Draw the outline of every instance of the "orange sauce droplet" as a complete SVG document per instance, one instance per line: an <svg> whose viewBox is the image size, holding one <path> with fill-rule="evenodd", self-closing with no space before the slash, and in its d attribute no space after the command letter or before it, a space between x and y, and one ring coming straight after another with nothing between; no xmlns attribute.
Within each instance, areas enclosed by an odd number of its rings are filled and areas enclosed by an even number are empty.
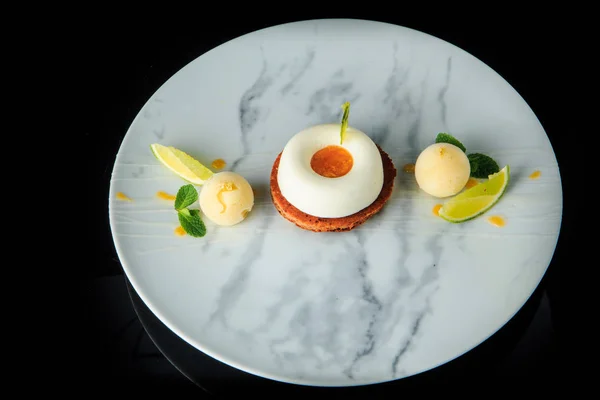
<svg viewBox="0 0 600 400"><path fill-rule="evenodd" d="M505 219L500 216L491 216L487 218L488 222L495 226L500 227L504 226L505 224Z"/></svg>
<svg viewBox="0 0 600 400"><path fill-rule="evenodd" d="M537 179L541 176L541 172L540 170L536 170L530 174L529 177L531 179Z"/></svg>
<svg viewBox="0 0 600 400"><path fill-rule="evenodd" d="M442 204L437 204L433 207L432 211L434 215L439 216L439 210L442 208Z"/></svg>
<svg viewBox="0 0 600 400"><path fill-rule="evenodd" d="M414 173L415 171L415 164L413 163L408 163L403 166L403 171L407 173Z"/></svg>
<svg viewBox="0 0 600 400"><path fill-rule="evenodd" d="M222 169L226 164L226 162L222 159L218 158L220 159L214 159L216 160L212 161L211 166L215 169Z"/></svg>
<svg viewBox="0 0 600 400"><path fill-rule="evenodd" d="M479 184L479 181L474 178L470 177L472 178L469 178L465 186L466 189L468 189L475 186Z"/></svg>
<svg viewBox="0 0 600 400"><path fill-rule="evenodd" d="M117 192L116 194L116 198L119 200L126 201L132 201L132 199L128 197L128 196L121 192Z"/></svg>
<svg viewBox="0 0 600 400"><path fill-rule="evenodd" d="M186 233L182 226L178 226L174 231L175 235L179 236L183 236L187 234Z"/></svg>
<svg viewBox="0 0 600 400"><path fill-rule="evenodd" d="M330 178L337 178L345 175L352 169L353 163L352 155L343 147L335 145L330 145L318 151L312 156L310 164L312 169L319 175Z"/></svg>
<svg viewBox="0 0 600 400"><path fill-rule="evenodd" d="M170 200L174 201L176 198L176 196L169 194L163 191L158 191L156 194L156 196L162 199L166 200Z"/></svg>
<svg viewBox="0 0 600 400"><path fill-rule="evenodd" d="M249 213L249 211L250 210L246 209L242 211L242 218L244 218L245 219Z"/></svg>
<svg viewBox="0 0 600 400"><path fill-rule="evenodd" d="M226 211L227 207L226 203L224 201L222 196L224 192L228 192L236 190L238 190L237 186L232 182L225 182L217 194L217 199L222 206L223 208L220 213L222 214Z"/></svg>

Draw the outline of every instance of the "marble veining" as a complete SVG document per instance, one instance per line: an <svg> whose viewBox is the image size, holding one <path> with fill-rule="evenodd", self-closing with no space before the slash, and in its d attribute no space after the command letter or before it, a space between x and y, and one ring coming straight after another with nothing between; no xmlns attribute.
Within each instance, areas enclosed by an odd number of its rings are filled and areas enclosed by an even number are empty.
<svg viewBox="0 0 600 400"><path fill-rule="evenodd" d="M342 114L341 107L336 107L332 109L329 104L342 104L346 101L353 103L361 96L353 89L354 85L353 80L346 78L344 69L340 68L336 72L332 74L328 83L325 87L315 90L309 98L306 115L314 118L318 121L340 121Z"/></svg>
<svg viewBox="0 0 600 400"><path fill-rule="evenodd" d="M309 49L308 48L306 56L299 61L296 60L296 63L292 67L291 73L292 75L289 81L280 89L280 93L285 96L291 91L303 76L307 70L313 62L316 54L314 47L313 47Z"/></svg>
<svg viewBox="0 0 600 400"><path fill-rule="evenodd" d="M144 173L145 169L143 166L139 166L137 169L137 170L132 171L131 174L133 178L140 178Z"/></svg>
<svg viewBox="0 0 600 400"><path fill-rule="evenodd" d="M291 24L235 40L193 62L162 87L142 109L123 142L112 174L109 213L118 253L128 277L140 295L168 327L203 352L246 371L282 381L315 385L352 385L381 382L422 372L465 352L493 333L523 304L543 274L554 250L562 213L560 177L555 157L543 129L522 99L496 75L462 51L397 27L372 22L339 20ZM352 102L350 124L363 130L388 152L399 170L393 196L381 213L350 233L317 234L301 230L279 217L270 200L268 181L273 160L293 133L312 124L340 121L344 101ZM471 151L487 152L515 172L510 188L493 210L509 222L500 230L481 218L465 224L449 224L432 215L431 210L436 201L419 190L413 176L402 172L402 164L414 162L420 150L440 132L452 129ZM174 194L183 182L156 162L147 146L157 140L170 145L188 144L193 154L227 158L227 168L243 174L257 191L256 204L247 221L232 228L217 227L207 221L207 236L201 240L172 234L178 223L172 205L155 197L158 189ZM118 202L113 194L124 191L133 202ZM536 182L526 177L536 168L543 172ZM208 97L217 92L218 102Z"/></svg>
<svg viewBox="0 0 600 400"><path fill-rule="evenodd" d="M440 104L441 118L443 122L444 126L446 126L446 118L447 108L445 100L445 95L449 87L452 67L452 57L448 57L446 68L446 72L444 85L439 89L439 93L437 97Z"/></svg>
<svg viewBox="0 0 600 400"><path fill-rule="evenodd" d="M165 132L166 128L164 124L163 124L158 128L156 128L152 130L153 133L157 139L157 140L161 141L163 140L165 136Z"/></svg>
<svg viewBox="0 0 600 400"><path fill-rule="evenodd" d="M252 153L252 144L256 145L265 141L265 135L261 133L258 137L252 136L252 132L259 121L268 118L271 109L270 105L261 104L262 97L273 90L275 86L279 87L278 92L281 97L289 95L313 63L316 54L314 47L306 47L304 56L296 57L290 64L273 65L267 61L263 48L261 47L262 66L259 74L254 82L243 94L239 103L239 112L242 152L231 164L230 170L235 171L246 157ZM287 75L288 79L281 79Z"/></svg>
<svg viewBox="0 0 600 400"><path fill-rule="evenodd" d="M357 266L358 274L361 281L362 291L361 298L372 306L372 310L368 322L367 330L364 334L365 344L357 351L351 364L344 372L350 379L354 379L352 370L362 357L364 357L371 353L375 345L375 337L373 329L379 318L383 305L373 292L372 285L365 273L369 266L366 257L364 246L364 239L361 231L356 231L357 241L360 247L360 252L354 258L354 262Z"/></svg>
<svg viewBox="0 0 600 400"><path fill-rule="evenodd" d="M220 322L224 328L230 328L226 316L227 312L231 307L235 307L236 303L243 292L248 281L247 278L251 272L254 263L259 260L264 247L265 235L255 235L248 244L238 263L234 268L234 272L220 290L219 296L216 302L216 308L209 317L208 324L212 324L216 321ZM269 220L265 219L262 225L263 230L268 227Z"/></svg>
<svg viewBox="0 0 600 400"><path fill-rule="evenodd" d="M242 96L239 107L240 130L243 155L250 153L249 134L261 115L261 108L254 105L255 101L261 97L273 82L273 77L268 73L267 66L267 62L263 55L261 72L257 79L254 83ZM241 158L234 161L231 166L231 170L234 171L241 160Z"/></svg>

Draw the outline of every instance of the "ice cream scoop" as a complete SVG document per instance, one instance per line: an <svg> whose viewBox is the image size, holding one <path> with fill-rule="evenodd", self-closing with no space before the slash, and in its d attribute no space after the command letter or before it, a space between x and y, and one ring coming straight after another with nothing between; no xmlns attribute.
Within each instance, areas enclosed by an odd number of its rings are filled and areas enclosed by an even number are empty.
<svg viewBox="0 0 600 400"><path fill-rule="evenodd" d="M215 174L203 184L199 197L199 205L204 215L213 222L218 225L227 226L235 225L244 220L254 205L254 194L252 188L246 179L237 173L226 171Z"/></svg>
<svg viewBox="0 0 600 400"><path fill-rule="evenodd" d="M432 196L441 198L455 195L465 187L470 175L470 163L465 153L458 147L449 143L435 143L424 149L419 155L415 164L415 176L417 183L421 189Z"/></svg>

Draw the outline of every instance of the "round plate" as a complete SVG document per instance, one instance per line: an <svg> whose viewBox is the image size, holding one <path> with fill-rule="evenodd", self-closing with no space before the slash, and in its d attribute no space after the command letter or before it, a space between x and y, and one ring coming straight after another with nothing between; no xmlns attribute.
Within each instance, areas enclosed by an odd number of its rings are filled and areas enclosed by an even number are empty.
<svg viewBox="0 0 600 400"><path fill-rule="evenodd" d="M528 105L505 80L479 60L449 43L414 30L378 22L342 19L305 21L276 26L236 38L202 55L175 74L145 103L126 134L118 154L111 179L109 213L116 248L126 274L138 294L163 323L197 349L236 368L278 381L321 386L345 386L382 382L409 376L438 366L471 350L503 326L529 298L547 269L557 243L562 213L562 189L556 158L544 130ZM350 125L365 132L391 156L398 170L393 196L381 212L354 231L342 233L316 233L301 230L277 214L269 195L269 176L274 159L294 133L314 124L339 122L344 101L351 101ZM500 166L511 165L511 183L501 200L486 214L462 224L450 224L431 213L439 200L419 190L413 175L402 170L403 165L414 162L420 151L432 143L439 132L448 132L461 140L469 152L482 152L494 158ZM178 220L172 202L157 197L158 190L173 194L185 183L157 161L149 149L152 142L180 148L207 165L219 157L227 162L226 170L233 170L246 177L256 192L255 207L246 220L234 227L219 227L206 220L207 234L203 239L174 235ZM503 227L493 226L486 217L498 214L507 222ZM117 193L124 192L132 201L118 200ZM534 171L542 172L538 179L529 178Z"/></svg>

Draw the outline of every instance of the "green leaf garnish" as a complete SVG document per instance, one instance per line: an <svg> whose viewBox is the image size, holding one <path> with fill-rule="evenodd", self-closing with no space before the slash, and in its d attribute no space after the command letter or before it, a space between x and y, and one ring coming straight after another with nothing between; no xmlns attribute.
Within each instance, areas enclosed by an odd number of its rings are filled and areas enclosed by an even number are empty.
<svg viewBox="0 0 600 400"><path fill-rule="evenodd" d="M199 210L189 210L185 208L178 211L178 218L181 225L187 234L193 237L201 237L205 236L206 232L206 227L201 218L199 214Z"/></svg>
<svg viewBox="0 0 600 400"><path fill-rule="evenodd" d="M182 210L194 203L198 198L198 194L196 188L192 184L188 184L183 186L178 190L174 204L174 208L177 210Z"/></svg>
<svg viewBox="0 0 600 400"><path fill-rule="evenodd" d="M470 164L471 172L471 176L475 178L488 178L489 175L496 173L500 171L499 167L495 160L488 156L480 153L472 153L467 155Z"/></svg>
<svg viewBox="0 0 600 400"><path fill-rule="evenodd" d="M344 110L341 123L340 142L340 144L342 144L345 138L347 126L348 126L348 121L350 104L349 102L345 102L342 106L343 111Z"/></svg>
<svg viewBox="0 0 600 400"><path fill-rule="evenodd" d="M451 135L447 133L438 133L438 134L436 138L435 143L448 143L454 145L458 147L464 152L466 152L466 148L465 147L459 140L455 138Z"/></svg>
<svg viewBox="0 0 600 400"><path fill-rule="evenodd" d="M469 159L471 173L470 174L471 177L483 179L484 178L488 178L489 175L496 173L501 170L495 160L485 154L477 153L472 153L467 155L468 161ZM447 143L452 144L460 148L462 151L466 153L466 148L461 142L450 134L441 132L437 136L434 143Z"/></svg>

